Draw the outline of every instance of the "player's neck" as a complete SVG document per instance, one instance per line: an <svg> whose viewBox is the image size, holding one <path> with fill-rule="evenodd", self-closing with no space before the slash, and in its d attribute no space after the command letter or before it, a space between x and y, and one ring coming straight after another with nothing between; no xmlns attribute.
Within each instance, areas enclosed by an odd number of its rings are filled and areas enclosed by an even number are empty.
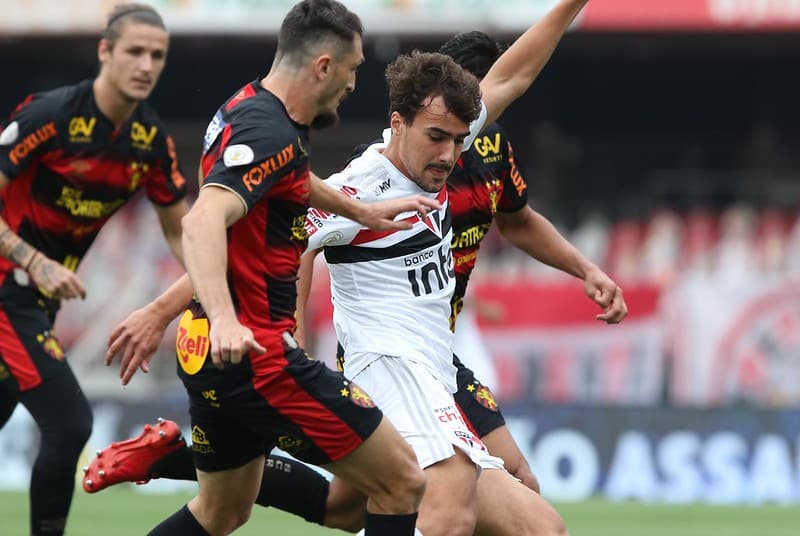
<svg viewBox="0 0 800 536"><path fill-rule="evenodd" d="M93 81L93 92L96 103L101 112L118 128L124 124L132 115L139 103L126 98L113 88L109 83L98 77Z"/></svg>
<svg viewBox="0 0 800 536"><path fill-rule="evenodd" d="M283 104L292 120L302 125L311 125L317 114L317 107L316 98L309 91L308 78L300 71L273 67L269 74L261 81L261 86L275 95Z"/></svg>
<svg viewBox="0 0 800 536"><path fill-rule="evenodd" d="M399 171L407 178L411 179L411 176L407 169L403 164L399 152L399 144L395 139L390 139L390 141L382 151L383 156Z"/></svg>

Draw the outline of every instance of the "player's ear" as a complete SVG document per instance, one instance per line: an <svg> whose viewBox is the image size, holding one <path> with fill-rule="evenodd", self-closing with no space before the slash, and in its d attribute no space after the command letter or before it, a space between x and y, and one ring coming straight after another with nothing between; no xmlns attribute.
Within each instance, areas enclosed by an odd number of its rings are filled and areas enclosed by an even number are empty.
<svg viewBox="0 0 800 536"><path fill-rule="evenodd" d="M404 118L396 111L392 111L390 118L390 124L391 130L393 135L399 134L405 122Z"/></svg>
<svg viewBox="0 0 800 536"><path fill-rule="evenodd" d="M332 58L329 54L324 54L316 58L314 65L315 74L319 80L323 80L328 77L332 70Z"/></svg>
<svg viewBox="0 0 800 536"><path fill-rule="evenodd" d="M98 59L101 64L105 63L109 60L111 52L112 47L110 42L106 39L100 39L98 43Z"/></svg>

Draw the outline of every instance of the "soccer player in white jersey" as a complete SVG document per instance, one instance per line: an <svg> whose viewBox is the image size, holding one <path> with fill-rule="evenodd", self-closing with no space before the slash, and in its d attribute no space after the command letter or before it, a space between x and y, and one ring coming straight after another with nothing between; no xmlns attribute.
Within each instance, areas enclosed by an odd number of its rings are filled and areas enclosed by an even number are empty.
<svg viewBox="0 0 800 536"><path fill-rule="evenodd" d="M426 215L407 214L413 229L396 232L372 232L347 219L311 210L307 222L310 250L323 248L330 269L336 333L345 350L344 374L367 391L411 445L426 473L427 485L417 525L423 534L533 534L535 521L525 514L534 493L502 470L502 460L491 456L463 419L454 401L455 369L452 363L452 333L449 326L450 298L455 286L450 242L452 232L445 183L459 155L488 120L493 121L519 94L507 92L507 86L497 85L497 76L522 59L512 46L480 84L445 55L416 53L398 58L387 70L391 106L390 130L384 133L385 144L374 144L344 170L328 179L329 184L368 203L417 193L437 198L443 207ZM609 280L606 307L623 307L615 284ZM565 533L563 523L551 533ZM299 273L308 277L308 262ZM480 487L476 484L483 469Z"/></svg>

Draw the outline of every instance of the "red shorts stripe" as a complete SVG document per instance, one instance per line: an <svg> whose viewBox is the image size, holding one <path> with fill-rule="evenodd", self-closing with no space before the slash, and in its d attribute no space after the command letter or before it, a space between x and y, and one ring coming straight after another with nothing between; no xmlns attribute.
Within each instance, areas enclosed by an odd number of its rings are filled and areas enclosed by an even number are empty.
<svg viewBox="0 0 800 536"><path fill-rule="evenodd" d="M256 375L253 379L254 388L265 401L297 426L333 461L339 460L360 446L364 440L345 422L323 404L308 393L282 366L288 362L284 356L272 355L266 358L274 363L280 361L282 367L267 375ZM267 347L282 353L281 345ZM268 350L269 355L274 353Z"/></svg>
<svg viewBox="0 0 800 536"><path fill-rule="evenodd" d="M30 356L14 330L4 308L0 305L0 353L6 366L17 381L20 391L25 391L36 387L42 383L41 377Z"/></svg>

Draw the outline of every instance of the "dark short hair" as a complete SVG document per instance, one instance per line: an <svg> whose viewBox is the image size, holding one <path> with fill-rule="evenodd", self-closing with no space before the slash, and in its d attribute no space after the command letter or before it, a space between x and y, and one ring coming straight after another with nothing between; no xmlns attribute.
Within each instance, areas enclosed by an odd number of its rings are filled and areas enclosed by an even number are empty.
<svg viewBox="0 0 800 536"><path fill-rule="evenodd" d="M458 33L440 47L439 52L449 56L461 66L480 79L484 78L494 63L502 54L506 50L507 46L496 41L483 32L477 31Z"/></svg>
<svg viewBox="0 0 800 536"><path fill-rule="evenodd" d="M416 50L410 54L400 56L386 68L386 78L389 90L390 104L390 113L397 112L402 116L406 123L411 124L418 111L424 107L424 101L430 97L441 96L450 112L467 124L478 118L481 106L481 97L479 84L475 76L462 68L450 57L439 53L424 53Z"/></svg>
<svg viewBox="0 0 800 536"><path fill-rule="evenodd" d="M343 47L351 44L356 35L363 35L363 27L358 16L336 0L303 0L292 7L282 22L278 37L278 45L276 54L278 58L286 58L295 63L299 63L307 58L318 45L324 41L334 39Z"/></svg>
<svg viewBox="0 0 800 536"><path fill-rule="evenodd" d="M166 30L163 20L157 11L152 7L148 5L139 3L124 3L115 5L112 11L109 15L103 37L113 45L119 39L124 23L132 22L151 25Z"/></svg>

